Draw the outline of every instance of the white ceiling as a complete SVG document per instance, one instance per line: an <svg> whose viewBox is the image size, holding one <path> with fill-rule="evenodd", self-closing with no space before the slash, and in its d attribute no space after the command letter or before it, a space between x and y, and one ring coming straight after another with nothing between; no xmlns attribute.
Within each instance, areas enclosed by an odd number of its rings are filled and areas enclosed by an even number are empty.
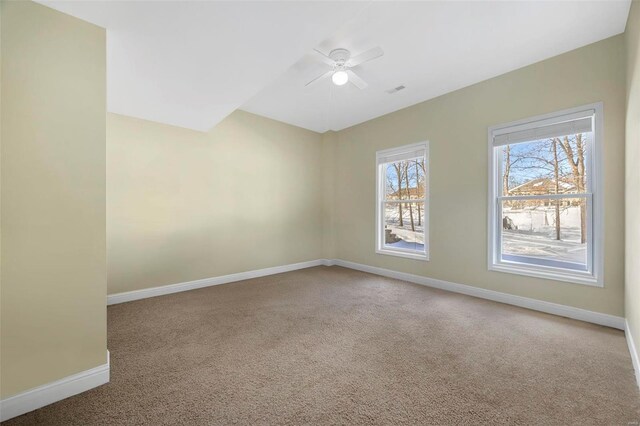
<svg viewBox="0 0 640 426"><path fill-rule="evenodd" d="M356 54L379 44L386 55L354 69L370 86L362 91L351 84L339 87L333 85L329 79L305 90L305 83L328 68L309 53L286 72L275 82L246 103L241 109L319 132L342 129L536 62L623 32L631 1L537 1L441 2L374 2L318 47L327 54L333 48L344 47ZM403 84L407 88L391 95L385 91Z"/></svg>
<svg viewBox="0 0 640 426"><path fill-rule="evenodd" d="M100 26L107 29L107 69L108 111L203 131L207 131L276 79L308 50L319 43L365 6L361 3L333 2L224 2L180 1L55 1L41 0L42 4Z"/></svg>
<svg viewBox="0 0 640 426"><path fill-rule="evenodd" d="M88 2L43 0L47 6L107 28L107 49L108 111L203 131L209 130L237 108L316 131L338 130L608 37L624 31L631 0L588 1L519 1L343 2L285 2L194 2L108 1ZM306 82L327 69L310 54L314 46L325 52L337 47L347 47L354 55L375 46L382 46L385 56L353 69L370 84L362 91L350 84L338 88L326 80L310 88L303 87ZM384 91L401 84L408 88L391 95Z"/></svg>

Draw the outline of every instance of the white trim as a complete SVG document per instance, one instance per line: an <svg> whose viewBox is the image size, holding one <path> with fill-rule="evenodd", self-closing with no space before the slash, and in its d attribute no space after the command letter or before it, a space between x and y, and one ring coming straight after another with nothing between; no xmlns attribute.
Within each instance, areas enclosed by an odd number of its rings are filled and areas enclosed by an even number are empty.
<svg viewBox="0 0 640 426"><path fill-rule="evenodd" d="M309 261L243 272L221 276L208 278L186 282L155 287L132 291L113 294L107 296L107 305L117 304L142 299L202 288L271 275L302 269L316 266L320 266L325 264L322 259Z"/></svg>
<svg viewBox="0 0 640 426"><path fill-rule="evenodd" d="M558 137L581 133L591 132L593 129L593 111L587 111L583 114L580 114L581 117L568 120L564 117L559 117L552 119L553 123L548 125L544 125L538 121L527 125L528 128L523 130L517 130L512 127L508 129L502 129L499 135L497 130L494 134L493 143L495 147L503 146L509 144L515 144L543 139L553 137Z"/></svg>
<svg viewBox="0 0 640 426"><path fill-rule="evenodd" d="M596 112L595 117L595 125L594 140L588 153L592 157L590 163L594 168L597 179L587 179L587 183L591 193L596 195L592 198L593 205L592 209L593 242L592 251L593 263L593 274L597 278L599 286L604 287L604 227L605 214L604 205L605 193L603 185L604 175L602 150L605 143L604 136L604 113L603 102L592 104Z"/></svg>
<svg viewBox="0 0 640 426"><path fill-rule="evenodd" d="M554 303L499 292L468 285L454 283L422 276L405 273L338 259L317 259L317 260L264 269L193 281L189 282L109 295L108 300L109 305L211 286L286 272L318 266L339 266L436 288L494 301L579 320L624 330L625 326L624 318Z"/></svg>
<svg viewBox="0 0 640 426"><path fill-rule="evenodd" d="M509 273L532 277L585 285L596 287L603 287L590 273L581 271L571 271L570 269L556 268L551 266L533 265L528 263L508 262L504 261L488 267L490 271Z"/></svg>
<svg viewBox="0 0 640 426"><path fill-rule="evenodd" d="M418 252L417 250L406 249L400 248L377 248L375 252L378 254L387 255L405 258L423 261L428 261L429 259L428 254Z"/></svg>
<svg viewBox="0 0 640 426"><path fill-rule="evenodd" d="M32 389L7 398L0 401L0 421L4 421L78 394L99 386L108 383L110 378L110 358L108 350L107 353L107 363L93 368Z"/></svg>
<svg viewBox="0 0 640 426"><path fill-rule="evenodd" d="M427 149L424 141L399 147L394 147L382 150L376 152L376 158L378 163L388 163L411 159L426 156L425 149Z"/></svg>
<svg viewBox="0 0 640 426"><path fill-rule="evenodd" d="M539 300L485 289L473 286L460 284L381 268L337 259L333 259L333 264L339 266L414 283L430 287L437 288L453 292L512 305L574 319L623 330L625 326L625 319L621 317Z"/></svg>
<svg viewBox="0 0 640 426"><path fill-rule="evenodd" d="M640 389L640 358L637 351L632 335L628 321L629 320L625 320L625 334L627 341L632 361L632 363L635 373L636 383Z"/></svg>
<svg viewBox="0 0 640 426"><path fill-rule="evenodd" d="M624 330L629 348L638 386L640 387L640 359L636 350L628 322L624 318L553 303L440 280L337 259L317 259L317 260L252 271L161 287L117 294L108 296L108 304L119 303L215 285L275 274L322 265L327 266L339 266L453 292L583 321ZM107 383L110 379L110 355L107 350L107 362L99 366L29 390L0 401L0 421L4 421L78 394Z"/></svg>
<svg viewBox="0 0 640 426"><path fill-rule="evenodd" d="M487 224L488 233L487 244L487 268L491 271L516 274L599 287L604 287L604 225L604 193L602 185L603 174L602 163L603 127L604 119L603 102L596 103L489 127L488 132L488 207ZM586 162L591 171L587 181L588 216L587 221L587 271L583 272L566 269L556 272L551 268L539 267L532 264L516 264L501 260L501 245L499 240L502 230L502 221L500 211L499 200L508 198L515 199L535 199L539 196L519 197L502 197L502 182L500 174L500 151L494 145L495 136L515 131L521 131L533 129L539 126L546 126L562 120L581 118L588 114L594 117L594 138L590 142ZM562 194L557 196L550 195L539 198L583 198L586 194Z"/></svg>
<svg viewBox="0 0 640 426"><path fill-rule="evenodd" d="M602 102L571 108L565 110L549 113L492 126L491 128L496 136L510 133L516 131L521 131L528 130L539 127L544 127L556 124L556 123L576 120L594 115L598 107L602 107Z"/></svg>
<svg viewBox="0 0 640 426"><path fill-rule="evenodd" d="M381 150L376 152L376 194L375 217L375 254L389 255L423 261L429 261L430 257L429 234L430 186L430 167L429 140L408 145ZM404 201L408 203L423 203L423 231L424 251L405 249L399 249L385 246L384 241L383 223L385 203L390 202L404 202L401 200L386 200L385 184L382 178L384 176L383 165L393 161L399 161L424 156L425 168L425 193L426 195L424 199L411 199Z"/></svg>

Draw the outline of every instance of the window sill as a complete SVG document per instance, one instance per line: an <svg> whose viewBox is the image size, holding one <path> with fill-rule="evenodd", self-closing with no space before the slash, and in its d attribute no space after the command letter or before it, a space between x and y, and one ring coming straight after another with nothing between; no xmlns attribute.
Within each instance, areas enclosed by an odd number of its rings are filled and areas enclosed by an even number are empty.
<svg viewBox="0 0 640 426"><path fill-rule="evenodd" d="M387 255L406 258L416 260L429 261L429 257L428 254L415 252L395 250L385 249L376 249L377 254Z"/></svg>
<svg viewBox="0 0 640 426"><path fill-rule="evenodd" d="M558 270L552 268L538 267L521 264L500 263L490 264L488 269L491 271L515 274L520 275L551 280L591 286L596 287L604 287L603 281L586 272L577 272Z"/></svg>

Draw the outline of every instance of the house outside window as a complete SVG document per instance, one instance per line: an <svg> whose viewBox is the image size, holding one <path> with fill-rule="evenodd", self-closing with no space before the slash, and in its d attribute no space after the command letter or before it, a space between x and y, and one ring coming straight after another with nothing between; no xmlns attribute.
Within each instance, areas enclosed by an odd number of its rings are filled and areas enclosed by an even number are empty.
<svg viewBox="0 0 640 426"><path fill-rule="evenodd" d="M489 203L488 268L492 270L591 285L602 286L603 267L602 244L603 240L601 170L602 103L585 106L489 128Z"/></svg>
<svg viewBox="0 0 640 426"><path fill-rule="evenodd" d="M377 176L376 229L376 253L422 260L428 260L429 189L428 170L428 142L420 143L376 152Z"/></svg>

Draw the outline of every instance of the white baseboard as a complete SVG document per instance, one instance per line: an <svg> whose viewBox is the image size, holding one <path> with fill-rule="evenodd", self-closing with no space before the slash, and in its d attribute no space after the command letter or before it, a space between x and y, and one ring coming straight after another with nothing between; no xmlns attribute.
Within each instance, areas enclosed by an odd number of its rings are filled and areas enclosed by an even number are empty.
<svg viewBox="0 0 640 426"><path fill-rule="evenodd" d="M107 351L107 363L91 369L87 370L15 395L0 401L0 421L4 421L37 409L80 393L91 389L109 382L110 376L110 367L109 354Z"/></svg>
<svg viewBox="0 0 640 426"><path fill-rule="evenodd" d="M640 360L639 355L637 351L637 347L635 345L628 321L625 321L625 333L630 353L635 374L637 384L640 389Z"/></svg>
<svg viewBox="0 0 640 426"><path fill-rule="evenodd" d="M480 288L381 268L338 259L318 259L310 261L209 278L187 282L109 295L106 303L110 305L152 297L255 278L323 265L328 266L335 265L427 286L481 298L575 319L624 330L625 326L625 319L621 317L605 314L568 306Z"/></svg>
<svg viewBox="0 0 640 426"><path fill-rule="evenodd" d="M255 270L215 277L168 285L108 295L107 300L107 305L117 304L142 299L196 289L239 281L271 275L317 266L326 265L325 260L321 259L292 264Z"/></svg>
<svg viewBox="0 0 640 426"><path fill-rule="evenodd" d="M383 276L403 280L422 285L481 298L552 314L624 330L625 326L625 318L591 311L559 304L499 292L461 284L405 273L337 259L330 261L335 265Z"/></svg>
<svg viewBox="0 0 640 426"><path fill-rule="evenodd" d="M624 318L568 306L450 282L337 259L318 259L310 261L204 279L182 283L116 294L108 296L108 305L190 290L318 266L339 266L463 294L566 317L619 329L625 330L638 385L640 388L640 361L628 324ZM0 401L0 421L4 421L44 406L61 400L109 382L109 355L107 352L107 363L91 369L24 392Z"/></svg>

